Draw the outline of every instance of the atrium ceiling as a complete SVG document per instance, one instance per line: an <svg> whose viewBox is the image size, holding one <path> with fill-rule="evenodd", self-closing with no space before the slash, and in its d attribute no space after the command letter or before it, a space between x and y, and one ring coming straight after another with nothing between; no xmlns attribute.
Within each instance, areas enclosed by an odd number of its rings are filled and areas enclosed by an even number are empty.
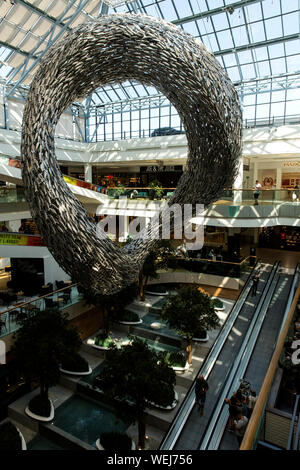
<svg viewBox="0 0 300 470"><path fill-rule="evenodd" d="M237 88L243 105L244 119L257 119L266 115L278 117L287 116L295 116L295 120L299 122L300 92L300 0L140 0L130 1L106 0L102 2L98 0L0 0L0 78L4 95L13 97L16 93L26 95L26 90L30 84L40 60L52 44L62 39L68 31L81 24L105 14L116 12L128 12L147 14L172 22L205 44L208 49L214 54ZM145 86L136 82L121 83L98 88L83 105L94 107L159 95L155 88Z"/></svg>

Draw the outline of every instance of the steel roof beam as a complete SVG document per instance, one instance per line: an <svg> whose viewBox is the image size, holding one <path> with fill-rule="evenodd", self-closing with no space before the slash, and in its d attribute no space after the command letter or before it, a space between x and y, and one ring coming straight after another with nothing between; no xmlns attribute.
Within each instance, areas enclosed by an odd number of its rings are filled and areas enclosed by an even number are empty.
<svg viewBox="0 0 300 470"><path fill-rule="evenodd" d="M220 7L196 14L176 20L170 21L174 24L179 25L200 19L205 18L228 11L230 7L236 9L256 3L260 2L262 0L241 0L243 1L239 1L228 4L225 6Z"/></svg>
<svg viewBox="0 0 300 470"><path fill-rule="evenodd" d="M41 17L45 18L50 21L57 24L62 27L66 25L61 21L57 23L57 18L54 17L50 15L44 11L32 4L24 0L18 0L18 4L20 4L24 6L34 12L40 15ZM71 30L71 28L68 28L66 29Z"/></svg>

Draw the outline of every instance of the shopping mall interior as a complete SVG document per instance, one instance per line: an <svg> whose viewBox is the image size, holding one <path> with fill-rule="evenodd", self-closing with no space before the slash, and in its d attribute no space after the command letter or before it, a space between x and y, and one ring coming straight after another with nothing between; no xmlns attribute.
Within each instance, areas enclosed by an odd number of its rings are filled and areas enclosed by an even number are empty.
<svg viewBox="0 0 300 470"><path fill-rule="evenodd" d="M249 450L300 450L300 113L300 0L49 0L0 0L0 450L122 450L145 449L150 451ZM34 108L33 93L42 97L46 86L38 89L35 80L49 72L51 60L60 44L69 44L101 20L108 29L108 46L96 56L105 71L107 61L120 61L129 72L105 76L83 96L75 96L44 129L35 127L46 108L46 97L32 118L29 111ZM132 73L126 54L135 43L137 71L144 66L141 50L159 46L167 35L164 28L176 35L184 35L221 76L226 92L221 100L209 101L203 91L203 103L194 109L186 101L193 120L182 112L184 105L168 87L177 77L175 70L155 88L161 70L144 73L144 82ZM183 181L186 204L190 195L200 208L190 214L191 234L180 221L179 231L171 227L168 238L151 246L133 275L139 244L133 243L177 197ZM229 169L220 192L214 151L223 107L229 116L235 99L241 116L240 145L233 124L224 136L224 148L236 145L234 178ZM177 41L173 54L186 57L205 90L213 96L216 76L199 61L196 68L193 54ZM60 201L59 188L73 204L73 209L62 201L60 208L76 215L64 227L50 204L53 197ZM83 262L92 253L96 260L90 229L106 238L98 244L102 264ZM75 46L65 52L75 56L68 66L74 75L81 66ZM199 144L197 122L206 128L209 144ZM196 171L190 161L197 142L202 159ZM147 35L147 20L161 30L154 42ZM47 152L53 148L57 164L47 167ZM114 36L123 38L121 53L114 53ZM29 145L39 133L46 145ZM226 108L227 90L232 90L231 110ZM128 374L134 376L134 384L120 382ZM58 351L51 365L49 352L51 347ZM180 97L191 86L187 76ZM144 367L134 354L145 355ZM84 37L84 49L94 34ZM211 119L209 132L202 122ZM145 28L139 37L136 25ZM200 381L205 391L197 394ZM57 77L64 66L57 64ZM176 68L168 55L168 66ZM126 269L129 255L132 268ZM144 374L148 366L153 374Z"/></svg>

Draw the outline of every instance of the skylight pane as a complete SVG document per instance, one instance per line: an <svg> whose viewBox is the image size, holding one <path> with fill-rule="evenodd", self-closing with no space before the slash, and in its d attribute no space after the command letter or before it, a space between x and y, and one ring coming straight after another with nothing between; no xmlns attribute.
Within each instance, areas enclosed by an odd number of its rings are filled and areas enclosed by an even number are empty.
<svg viewBox="0 0 300 470"><path fill-rule="evenodd" d="M218 32L217 35L219 43L220 44L222 49L230 49L234 47L234 46L231 35L229 30L227 31Z"/></svg>
<svg viewBox="0 0 300 470"><path fill-rule="evenodd" d="M258 42L265 41L266 39L265 32L263 26L263 22L259 22L257 23L253 23L248 26L250 34L251 40L253 42Z"/></svg>
<svg viewBox="0 0 300 470"><path fill-rule="evenodd" d="M199 20L197 22L201 35L205 35L206 34L211 33L215 30L213 30L213 26L211 21L210 18L207 17L207 18Z"/></svg>
<svg viewBox="0 0 300 470"><path fill-rule="evenodd" d="M282 57L282 59L273 59L269 62L271 62L271 71L272 75L283 74L281 73L286 73L286 66L285 61Z"/></svg>
<svg viewBox="0 0 300 470"><path fill-rule="evenodd" d="M295 11L298 10L299 6L299 1L297 0L293 0L285 1L287 0L281 2L282 4L282 12L283 14L291 11Z"/></svg>
<svg viewBox="0 0 300 470"><path fill-rule="evenodd" d="M257 104L261 104L270 102L270 92L264 92L266 93L260 92L262 93L257 93Z"/></svg>
<svg viewBox="0 0 300 470"><path fill-rule="evenodd" d="M291 13L293 14L284 15L283 18L283 22L284 34L286 35L295 34L299 33L299 13Z"/></svg>
<svg viewBox="0 0 300 470"><path fill-rule="evenodd" d="M202 40L203 42L210 51L214 52L219 51L219 48L214 34L208 34L210 35L203 36Z"/></svg>
<svg viewBox="0 0 300 470"><path fill-rule="evenodd" d="M269 76L271 74L269 61L261 61L263 62L258 62L257 65L259 73L259 76L264 77Z"/></svg>
<svg viewBox="0 0 300 470"><path fill-rule="evenodd" d="M285 55L284 52L284 48L283 44L276 44L268 46L269 54L270 58L275 58L282 57Z"/></svg>
<svg viewBox="0 0 300 470"><path fill-rule="evenodd" d="M232 31L235 43L236 46L240 46L243 45L248 44L248 39L246 29L243 25L242 27L240 27L232 29Z"/></svg>
<svg viewBox="0 0 300 470"><path fill-rule="evenodd" d="M258 4L254 4L252 5L248 5L245 9L246 13L246 17L248 21L252 22L257 21L262 19L262 14L260 6Z"/></svg>
<svg viewBox="0 0 300 470"><path fill-rule="evenodd" d="M251 52L249 51L241 51L243 52L238 52L239 62L241 64L245 64L253 62Z"/></svg>
<svg viewBox="0 0 300 470"><path fill-rule="evenodd" d="M238 67L230 67L232 68L227 68L227 72L231 81L236 82L237 82L241 81L242 77L241 78L240 73Z"/></svg>
<svg viewBox="0 0 300 470"><path fill-rule="evenodd" d="M159 4L161 10L164 18L165 19L168 21L172 21L173 20L178 19L178 17L175 11L172 3L171 0L165 0Z"/></svg>
<svg viewBox="0 0 300 470"><path fill-rule="evenodd" d="M269 18L281 14L280 5L280 0L264 0L262 3L263 13L265 18Z"/></svg>
<svg viewBox="0 0 300 470"><path fill-rule="evenodd" d="M183 25L184 29L187 33L192 34L194 36L198 36L199 34L195 21L190 21L192 22L186 23Z"/></svg>
<svg viewBox="0 0 300 470"><path fill-rule="evenodd" d="M180 18L191 16L193 13L190 7L189 2L185 1L179 1L174 0L177 12L178 12Z"/></svg>
<svg viewBox="0 0 300 470"><path fill-rule="evenodd" d="M299 72L300 68L300 64L299 55L297 56L291 56L287 57L286 62L287 60L287 72L291 73L292 72Z"/></svg>
<svg viewBox="0 0 300 470"><path fill-rule="evenodd" d="M242 73L243 77L243 80L248 80L254 78L256 78L256 75L255 70L253 64L247 64L249 65L245 65L241 66Z"/></svg>
<svg viewBox="0 0 300 470"><path fill-rule="evenodd" d="M218 31L230 28L227 20L226 13L220 13L222 14L214 15L212 18L213 23L215 27L215 30Z"/></svg>
<svg viewBox="0 0 300 470"><path fill-rule="evenodd" d="M271 108L270 113L271 117L279 117L284 115L284 102L279 102L281 103L271 103Z"/></svg>
<svg viewBox="0 0 300 470"><path fill-rule="evenodd" d="M235 66L237 65L236 58L234 54L226 54L223 56L224 62L226 67Z"/></svg>
<svg viewBox="0 0 300 470"><path fill-rule="evenodd" d="M281 20L278 16L277 18L273 18L269 20L266 20L265 23L267 39L271 39L281 37L283 34L281 22Z"/></svg>

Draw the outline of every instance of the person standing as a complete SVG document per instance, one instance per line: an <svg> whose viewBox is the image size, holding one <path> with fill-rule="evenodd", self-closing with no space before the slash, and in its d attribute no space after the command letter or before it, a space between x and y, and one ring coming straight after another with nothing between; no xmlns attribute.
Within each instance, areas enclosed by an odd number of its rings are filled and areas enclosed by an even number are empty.
<svg viewBox="0 0 300 470"><path fill-rule="evenodd" d="M257 290L259 280L259 276L260 275L256 274L252 277L252 296L256 296Z"/></svg>
<svg viewBox="0 0 300 470"><path fill-rule="evenodd" d="M294 189L293 196L292 194L293 201L299 202L299 186L296 184L294 188Z"/></svg>
<svg viewBox="0 0 300 470"><path fill-rule="evenodd" d="M254 201L255 206L256 205L258 205L258 199L260 194L260 190L262 187L258 180L257 179L253 188L254 190L253 194L255 203Z"/></svg>
<svg viewBox="0 0 300 470"><path fill-rule="evenodd" d="M257 400L256 392L253 390L251 390L250 393L247 405L247 417L250 419L251 416L256 402Z"/></svg>
<svg viewBox="0 0 300 470"><path fill-rule="evenodd" d="M196 402L198 405L198 409L200 412L201 417L203 415L203 411L206 398L206 394L209 388L207 381L205 380L203 375L202 374L197 378L195 388Z"/></svg>
<svg viewBox="0 0 300 470"><path fill-rule="evenodd" d="M248 422L248 418L240 414L234 422L235 432L238 442L239 448L241 444L245 433Z"/></svg>

